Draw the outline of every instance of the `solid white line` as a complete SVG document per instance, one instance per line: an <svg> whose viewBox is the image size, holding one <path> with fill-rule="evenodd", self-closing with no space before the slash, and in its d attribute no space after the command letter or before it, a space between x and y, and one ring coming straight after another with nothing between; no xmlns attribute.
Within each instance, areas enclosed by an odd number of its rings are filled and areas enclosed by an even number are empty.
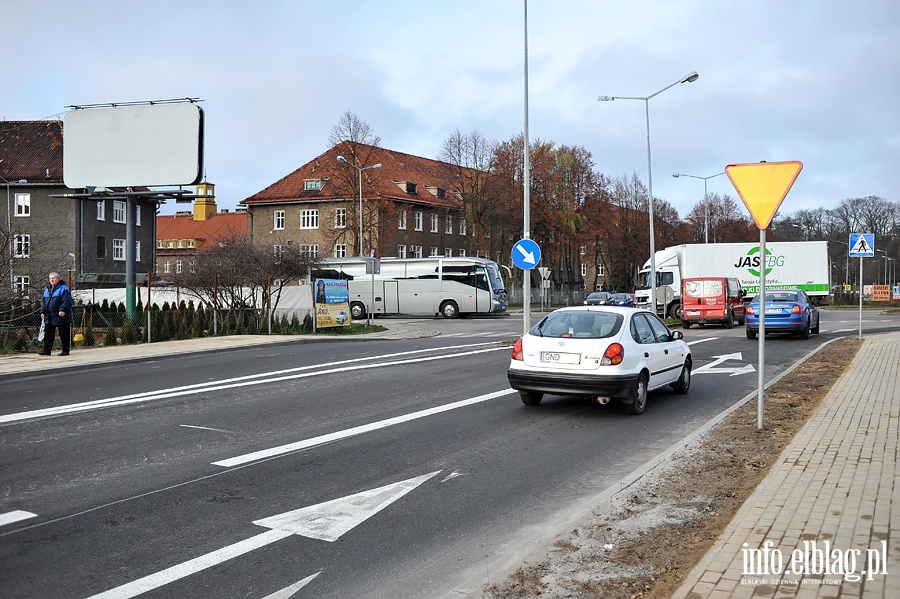
<svg viewBox="0 0 900 599"><path fill-rule="evenodd" d="M182 424L181 427L196 429L212 431L217 432L229 433L233 434L235 432L226 430L207 427L191 425Z"/></svg>
<svg viewBox="0 0 900 599"><path fill-rule="evenodd" d="M0 526L3 526L31 518L36 517L37 514L21 510L18 510L0 514Z"/></svg>
<svg viewBox="0 0 900 599"><path fill-rule="evenodd" d="M89 599L127 599L156 589L162 586L244 554L279 540L289 537L293 533L273 529L255 536L196 558L88 598Z"/></svg>
<svg viewBox="0 0 900 599"><path fill-rule="evenodd" d="M474 354L503 350L508 351L507 347L493 347L489 342L452 347L447 349L456 349L482 346L483 348L461 353L431 356L371 364L357 364L350 366L331 368L322 368L331 365L338 365L365 360L417 353L424 351L435 352L433 349L344 361L302 367L229 379L219 382L198 384L157 391L134 394L98 400L0 416L0 424L43 417L69 414L116 406L120 406L156 400L248 386L260 385L295 379L332 374L364 369L368 369L470 356ZM297 372L313 369L322 369L308 372Z"/></svg>
<svg viewBox="0 0 900 599"><path fill-rule="evenodd" d="M689 342L688 341L688 345L692 345L715 340L719 338L715 337L711 337L709 338L700 339Z"/></svg>
<svg viewBox="0 0 900 599"><path fill-rule="evenodd" d="M431 408L360 426L280 446L263 450L211 463L217 466L232 467L267 458L313 447L403 423L459 408L468 406L506 395L515 393L511 388L444 405Z"/></svg>

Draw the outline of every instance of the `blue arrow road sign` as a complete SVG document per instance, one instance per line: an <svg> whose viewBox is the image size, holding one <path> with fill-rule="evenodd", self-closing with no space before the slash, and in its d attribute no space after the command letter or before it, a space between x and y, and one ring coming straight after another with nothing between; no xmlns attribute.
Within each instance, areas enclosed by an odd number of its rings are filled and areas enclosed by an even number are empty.
<svg viewBox="0 0 900 599"><path fill-rule="evenodd" d="M541 255L541 251L538 245L533 241L529 239L522 239L515 244L512 249L512 258L515 265L519 268L525 270L534 268L540 260Z"/></svg>
<svg viewBox="0 0 900 599"><path fill-rule="evenodd" d="M851 233L849 237L849 257L874 257L875 252L874 241L874 234L865 234Z"/></svg>

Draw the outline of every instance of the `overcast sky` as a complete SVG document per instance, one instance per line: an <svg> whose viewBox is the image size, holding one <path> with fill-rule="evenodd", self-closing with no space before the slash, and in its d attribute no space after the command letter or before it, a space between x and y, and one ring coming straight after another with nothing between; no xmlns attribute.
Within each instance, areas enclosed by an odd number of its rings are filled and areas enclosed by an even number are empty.
<svg viewBox="0 0 900 599"><path fill-rule="evenodd" d="M236 1L158 0L151 2L40 0L4 0L2 8L0 120L63 118L69 105L192 97L202 99L206 122L205 170L221 208L230 208L328 149L329 132L347 110L369 124L388 149L435 159L452 131L477 132L490 140L505 141L524 131L524 0ZM675 171L706 178L733 163L798 160L805 165L780 211L781 216L799 209L834 208L844 199L875 195L900 202L900 3L893 0L619 0L528 1L529 139L586 147L593 155L596 169L608 175L647 178L645 113L643 101L597 102L599 95L647 97L696 70L699 80L675 86L649 100L654 196L669 201L684 216L703 196L703 180L671 177ZM725 175L708 180L709 191L738 197Z"/></svg>

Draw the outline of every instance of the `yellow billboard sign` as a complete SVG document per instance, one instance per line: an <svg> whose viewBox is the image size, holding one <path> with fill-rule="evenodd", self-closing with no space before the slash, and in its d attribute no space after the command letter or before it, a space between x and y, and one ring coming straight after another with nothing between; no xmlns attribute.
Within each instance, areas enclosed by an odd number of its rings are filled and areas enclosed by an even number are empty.
<svg viewBox="0 0 900 599"><path fill-rule="evenodd" d="M725 171L760 230L768 227L803 166L800 161L789 161L785 162L767 162L727 165Z"/></svg>

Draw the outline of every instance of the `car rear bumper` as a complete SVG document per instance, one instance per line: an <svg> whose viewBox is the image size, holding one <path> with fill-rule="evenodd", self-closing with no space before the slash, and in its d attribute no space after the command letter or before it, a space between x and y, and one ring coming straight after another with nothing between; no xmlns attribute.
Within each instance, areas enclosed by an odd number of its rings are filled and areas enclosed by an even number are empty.
<svg viewBox="0 0 900 599"><path fill-rule="evenodd" d="M627 397L638 381L638 374L606 376L563 373L537 373L508 369L507 375L510 386L517 390L564 395L594 395L608 397Z"/></svg>

